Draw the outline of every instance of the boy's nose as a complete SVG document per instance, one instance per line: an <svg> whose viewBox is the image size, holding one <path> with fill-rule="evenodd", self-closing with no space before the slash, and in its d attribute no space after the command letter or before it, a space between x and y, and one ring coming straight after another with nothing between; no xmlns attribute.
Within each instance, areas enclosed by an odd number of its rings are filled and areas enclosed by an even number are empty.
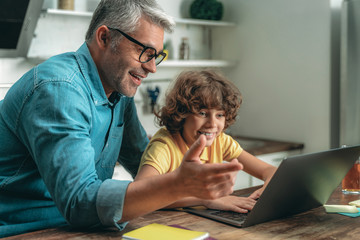
<svg viewBox="0 0 360 240"><path fill-rule="evenodd" d="M214 117L210 116L208 119L208 125L212 127L216 127L216 117Z"/></svg>

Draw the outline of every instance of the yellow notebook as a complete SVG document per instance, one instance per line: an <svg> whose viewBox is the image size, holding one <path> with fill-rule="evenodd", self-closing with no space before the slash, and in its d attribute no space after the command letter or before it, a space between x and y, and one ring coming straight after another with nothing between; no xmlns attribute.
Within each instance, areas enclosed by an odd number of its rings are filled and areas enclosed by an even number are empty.
<svg viewBox="0 0 360 240"><path fill-rule="evenodd" d="M170 240L168 239L175 240L201 240L206 238L210 235L206 232L202 232L183 229L164 225L155 223L148 225L129 232L124 234L122 237L125 240Z"/></svg>

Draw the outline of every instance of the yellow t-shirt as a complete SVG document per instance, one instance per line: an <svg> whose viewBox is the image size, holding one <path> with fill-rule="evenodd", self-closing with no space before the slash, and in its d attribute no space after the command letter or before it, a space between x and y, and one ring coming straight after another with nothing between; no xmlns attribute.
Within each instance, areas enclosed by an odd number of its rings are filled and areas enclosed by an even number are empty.
<svg viewBox="0 0 360 240"><path fill-rule="evenodd" d="M143 155L141 160L140 167L146 164L153 166L160 174L162 174L173 171L180 166L185 152L189 149L185 142L179 133L171 134L165 128L161 128L152 138ZM240 146L232 137L222 132L218 137L216 137L212 145L205 148L200 156L200 160L204 163L220 163L223 161L230 161L240 155L243 149Z"/></svg>

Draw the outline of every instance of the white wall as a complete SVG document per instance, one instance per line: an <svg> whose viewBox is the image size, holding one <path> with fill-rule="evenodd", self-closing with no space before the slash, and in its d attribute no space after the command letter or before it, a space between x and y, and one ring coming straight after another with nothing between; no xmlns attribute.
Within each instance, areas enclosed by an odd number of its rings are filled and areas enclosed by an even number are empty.
<svg viewBox="0 0 360 240"><path fill-rule="evenodd" d="M223 47L218 54L223 54L238 58L239 62L238 66L226 74L235 82L243 94L244 101L240 110L239 119L231 130L235 133L240 135L301 142L305 143L305 151L310 152L330 148L330 16L330 12L328 0L291 0L273 0L269 1L257 0L227 0L228 16L239 25L233 33L224 33L217 37L223 41Z"/></svg>

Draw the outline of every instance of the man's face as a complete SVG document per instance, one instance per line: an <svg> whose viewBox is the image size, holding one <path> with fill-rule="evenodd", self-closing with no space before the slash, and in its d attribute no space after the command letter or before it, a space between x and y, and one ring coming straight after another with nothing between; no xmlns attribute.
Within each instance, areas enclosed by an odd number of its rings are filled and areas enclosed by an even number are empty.
<svg viewBox="0 0 360 240"><path fill-rule="evenodd" d="M143 48L139 45L130 41L123 36L117 47L115 52L110 46L106 50L102 66L99 71L100 77L107 95L108 96L115 91L129 97L134 96L138 87L141 83L142 79L146 78L149 72L152 73L156 72L155 58L146 63L142 63L139 61L139 57ZM164 30L156 25L141 17L139 26L137 30L129 35L146 46L155 48L158 53L163 50L163 46Z"/></svg>

